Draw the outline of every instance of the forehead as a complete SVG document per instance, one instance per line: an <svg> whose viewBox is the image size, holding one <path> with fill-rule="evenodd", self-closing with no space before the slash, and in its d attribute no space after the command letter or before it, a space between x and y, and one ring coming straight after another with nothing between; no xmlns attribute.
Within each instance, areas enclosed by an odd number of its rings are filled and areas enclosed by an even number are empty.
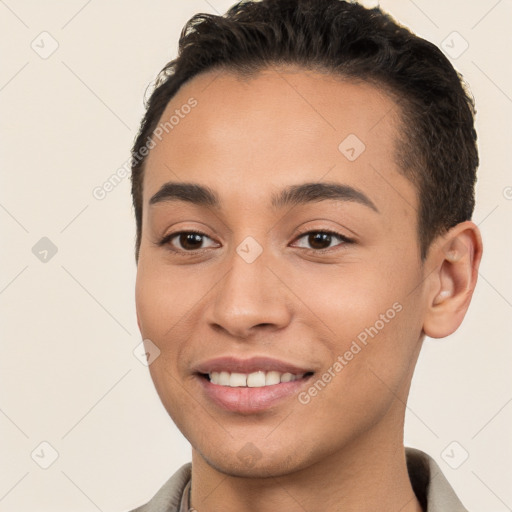
<svg viewBox="0 0 512 512"><path fill-rule="evenodd" d="M248 78L227 71L212 71L199 75L183 86L167 106L160 120L161 134L147 158L144 191L144 202L166 181L197 181L216 189L251 189L254 195L267 195L270 189L306 181L318 181L325 178L369 189L382 184L382 175L394 180L401 180L394 158L399 126L399 108L386 93L369 83L349 81L327 74L291 67L266 69Z"/></svg>

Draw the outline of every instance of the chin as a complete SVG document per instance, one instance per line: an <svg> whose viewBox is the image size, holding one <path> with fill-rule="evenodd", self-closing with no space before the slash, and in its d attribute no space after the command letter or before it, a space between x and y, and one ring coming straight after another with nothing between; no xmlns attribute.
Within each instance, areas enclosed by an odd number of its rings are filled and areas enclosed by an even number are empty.
<svg viewBox="0 0 512 512"><path fill-rule="evenodd" d="M200 457L211 467L217 471L228 476L242 478L270 478L281 477L305 468L309 465L305 459L300 460L295 456L283 453L266 453L261 451L253 444L248 442L239 451L222 451L214 453L205 453L196 449L196 454Z"/></svg>

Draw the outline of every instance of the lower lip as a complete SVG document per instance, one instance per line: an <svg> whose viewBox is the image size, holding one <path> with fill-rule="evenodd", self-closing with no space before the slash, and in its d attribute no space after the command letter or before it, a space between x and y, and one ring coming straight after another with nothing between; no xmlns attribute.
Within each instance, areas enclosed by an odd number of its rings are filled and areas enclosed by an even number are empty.
<svg viewBox="0 0 512 512"><path fill-rule="evenodd" d="M311 376L305 377L291 382L281 383L269 386L259 387L231 387L214 384L202 376L197 376L207 397L217 405L226 410L241 413L252 413L266 410L275 405L280 401L295 395L299 392L300 388L304 386Z"/></svg>

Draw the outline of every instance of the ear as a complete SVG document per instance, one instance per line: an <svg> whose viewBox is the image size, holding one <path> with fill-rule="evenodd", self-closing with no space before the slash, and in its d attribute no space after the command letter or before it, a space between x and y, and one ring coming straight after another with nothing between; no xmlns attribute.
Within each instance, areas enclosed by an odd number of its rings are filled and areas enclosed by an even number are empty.
<svg viewBox="0 0 512 512"><path fill-rule="evenodd" d="M483 248L480 232L477 226L471 221L465 221L453 227L445 234L437 238L430 247L425 267L427 269L434 269L427 277L428 302L423 327L424 334L432 338L441 338L450 335L460 326L469 306L476 285Z"/></svg>

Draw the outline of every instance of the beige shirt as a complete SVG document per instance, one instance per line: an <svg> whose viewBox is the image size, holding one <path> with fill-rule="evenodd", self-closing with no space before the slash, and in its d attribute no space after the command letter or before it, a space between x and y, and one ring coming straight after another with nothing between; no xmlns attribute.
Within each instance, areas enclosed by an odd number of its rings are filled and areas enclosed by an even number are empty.
<svg viewBox="0 0 512 512"><path fill-rule="evenodd" d="M406 448L407 465L412 486L417 497L425 512L468 512L459 500L438 465L430 456L419 450L411 448ZM171 477L148 503L130 512L189 512L189 496L191 473L191 462L184 465Z"/></svg>

